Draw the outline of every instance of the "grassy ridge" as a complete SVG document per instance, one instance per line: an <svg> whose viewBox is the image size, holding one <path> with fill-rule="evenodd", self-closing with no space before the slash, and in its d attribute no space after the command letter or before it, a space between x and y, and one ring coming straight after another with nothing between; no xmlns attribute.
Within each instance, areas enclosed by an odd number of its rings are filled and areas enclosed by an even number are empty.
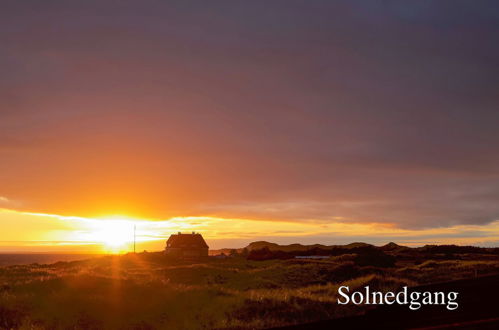
<svg viewBox="0 0 499 330"><path fill-rule="evenodd" d="M499 260L477 256L465 256L467 260L429 260L422 262L412 262L405 260L390 269L356 264L357 257L353 254L337 256L324 260L279 260L253 261L238 257L226 259L211 259L200 262L184 262L169 260L158 252L133 255L100 257L81 261L63 262L47 265L19 265L0 268L0 328L29 329L208 329L247 329L271 327L345 316L363 313L365 306L339 306L335 303L338 285L348 285L353 288L368 285L377 290L396 290L403 286L499 273Z"/></svg>

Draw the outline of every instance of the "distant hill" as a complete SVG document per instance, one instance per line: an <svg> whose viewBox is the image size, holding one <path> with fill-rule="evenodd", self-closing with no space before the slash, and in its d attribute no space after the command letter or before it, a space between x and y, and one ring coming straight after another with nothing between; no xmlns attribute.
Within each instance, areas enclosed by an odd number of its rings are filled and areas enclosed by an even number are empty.
<svg viewBox="0 0 499 330"><path fill-rule="evenodd" d="M210 255L225 254L227 255L231 253L231 251L235 250L240 254L245 248L249 251L262 249L267 248L272 251L281 251L285 252L298 251L308 251L313 249L332 250L330 249L340 248L349 249L367 247L374 247L373 245L361 242L355 242L345 245L329 245L317 244L305 245L297 243L285 245L264 241L255 241L243 248L239 248L235 249L226 248L215 250L210 250Z"/></svg>
<svg viewBox="0 0 499 330"><path fill-rule="evenodd" d="M499 254L499 248L483 248L471 246L443 245L426 245L422 247L413 248L401 245L391 242L382 246L375 246L367 243L359 242L355 242L344 245L329 245L317 244L305 245L297 243L285 245L264 241L255 241L243 248L231 249L227 248L216 250L210 250L210 255L215 255L223 253L228 255L233 251L240 253L245 249L249 252L263 249L265 248L271 251L294 252L316 251L320 250L325 251L333 250L362 249L375 249L386 253L407 254L412 254L416 253L421 254L459 254L466 253L489 254Z"/></svg>
<svg viewBox="0 0 499 330"><path fill-rule="evenodd" d="M398 252L406 250L410 250L411 248L404 246L399 245L393 242L391 242L387 244L380 247L379 248L383 251L387 252L388 251L396 251Z"/></svg>
<svg viewBox="0 0 499 330"><path fill-rule="evenodd" d="M288 252L289 251L304 251L318 248L328 250L335 248L349 248L370 247L374 245L360 242L356 242L345 245L326 245L320 244L304 245L296 243L287 245L281 245L274 243L263 241L251 242L246 248L250 251L261 249L266 247L270 250L276 250Z"/></svg>
<svg viewBox="0 0 499 330"><path fill-rule="evenodd" d="M329 247L321 244L305 245L296 243L287 245L281 245L274 243L263 241L251 242L246 248L250 251L261 249L266 247L270 250L289 251L299 251L308 250L312 248L319 248L326 249Z"/></svg>

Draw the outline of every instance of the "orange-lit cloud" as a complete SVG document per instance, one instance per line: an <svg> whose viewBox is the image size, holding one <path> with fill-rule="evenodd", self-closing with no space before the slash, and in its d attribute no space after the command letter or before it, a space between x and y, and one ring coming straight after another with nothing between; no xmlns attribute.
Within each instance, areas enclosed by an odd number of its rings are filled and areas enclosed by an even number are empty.
<svg viewBox="0 0 499 330"><path fill-rule="evenodd" d="M165 223L162 219L199 219L199 230L213 222L207 234L241 240L259 235L273 238L310 237L326 242L335 233L355 240L346 228L359 228L362 240L377 240L381 236L410 239L400 233L431 235L425 230L443 233L444 228L482 227L470 241L485 242L499 216L499 147L497 83L499 51L496 22L487 6L459 3L450 8L440 2L399 6L395 3L359 4L350 1L307 5L303 2L275 3L239 2L187 5L183 1L144 3L124 1L113 5L94 0L43 5L30 1L9 1L0 12L0 183L0 207L19 211L96 219L115 213ZM45 217L46 229L34 220L41 217L24 213L31 235L10 221L0 240L20 239L33 240L65 240L73 227L57 218ZM246 220L213 220L209 219L247 219L261 228L252 235L240 228ZM446 233L457 242L466 239Z"/></svg>

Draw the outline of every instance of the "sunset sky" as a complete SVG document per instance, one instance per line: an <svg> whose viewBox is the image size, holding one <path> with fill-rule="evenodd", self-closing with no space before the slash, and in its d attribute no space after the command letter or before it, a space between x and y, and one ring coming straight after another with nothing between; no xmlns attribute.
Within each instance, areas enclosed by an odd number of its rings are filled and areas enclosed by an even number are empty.
<svg viewBox="0 0 499 330"><path fill-rule="evenodd" d="M344 244L357 240L380 245L390 241L410 245L454 243L499 246L499 7L496 1L170 1L3 1L0 13L0 251L105 251L128 249L136 225L140 249L161 249L170 233L200 231L212 248L239 247L257 239L282 243Z"/></svg>

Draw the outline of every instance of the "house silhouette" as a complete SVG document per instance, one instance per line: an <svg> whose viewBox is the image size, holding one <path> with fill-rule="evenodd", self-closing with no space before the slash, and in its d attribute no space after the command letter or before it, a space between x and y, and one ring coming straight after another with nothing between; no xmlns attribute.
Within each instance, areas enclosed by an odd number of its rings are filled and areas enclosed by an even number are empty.
<svg viewBox="0 0 499 330"><path fill-rule="evenodd" d="M184 234L180 232L176 234L172 234L169 238L166 243L165 253L170 256L185 258L200 257L204 257L208 256L208 250L209 248L201 234L193 232L190 234Z"/></svg>

